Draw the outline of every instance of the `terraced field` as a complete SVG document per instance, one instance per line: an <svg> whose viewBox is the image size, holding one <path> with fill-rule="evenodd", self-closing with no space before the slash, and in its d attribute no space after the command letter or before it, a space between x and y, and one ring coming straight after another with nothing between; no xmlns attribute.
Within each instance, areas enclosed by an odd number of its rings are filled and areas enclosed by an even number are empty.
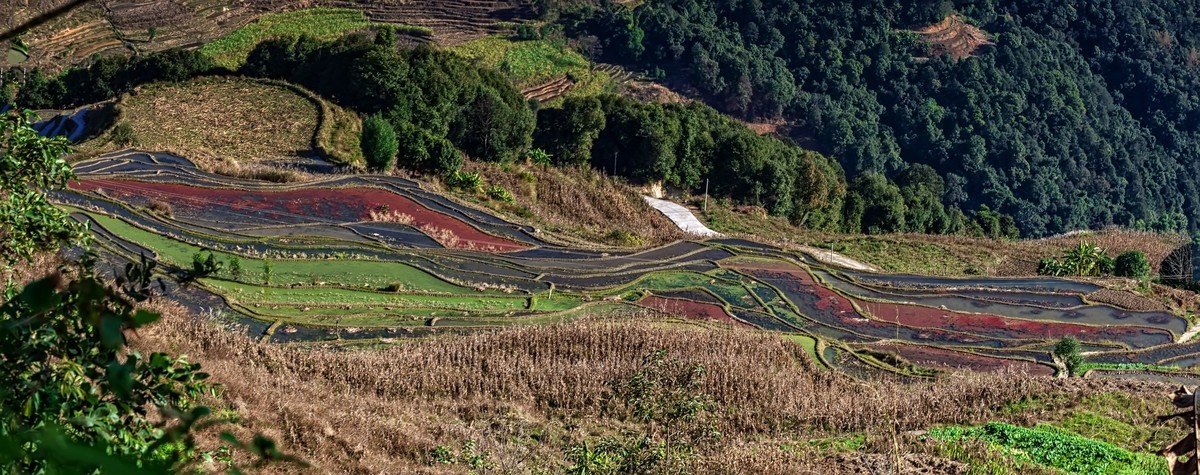
<svg viewBox="0 0 1200 475"><path fill-rule="evenodd" d="M686 318L692 324L745 326L780 332L804 344L822 364L862 376L890 374L922 378L944 368L1053 374L1050 349L1061 336L1075 335L1089 351L1088 363L1117 377L1194 377L1188 371L1138 372L1153 366L1188 369L1200 364L1200 342L1177 343L1190 326L1186 320L1164 311L1135 311L1087 301L1099 287L1086 283L1055 279L988 279L960 280L858 272L826 266L807 256L744 240L683 241L640 251L569 248L557 245L541 232L425 190L419 183L395 177L337 176L302 184L282 185L218 176L201 171L188 161L171 155L124 152L77 163L78 180L55 198L75 211L73 216L89 223L108 259L118 264L144 253L170 269L189 268L195 254L207 251L226 264L220 272L198 280L189 292L216 295L218 300L191 299L235 312L265 339L281 342L347 337L376 338L561 321L597 313L657 311Z"/></svg>
<svg viewBox="0 0 1200 475"><path fill-rule="evenodd" d="M353 0L166 0L162 1L132 0L119 2L93 2L34 30L24 37L30 46L29 64L56 70L73 63L85 61L95 53L100 55L153 51L176 47L196 47L231 34L211 47L221 65L236 66L250 48L248 41L278 34L305 32L319 36L357 29L372 23L396 25L398 35L410 43L433 42L444 45L458 44L491 35L510 33L516 23L533 16L529 0L460 0L438 1ZM9 22L23 21L53 6L53 2L20 2L2 11L0 17Z"/></svg>

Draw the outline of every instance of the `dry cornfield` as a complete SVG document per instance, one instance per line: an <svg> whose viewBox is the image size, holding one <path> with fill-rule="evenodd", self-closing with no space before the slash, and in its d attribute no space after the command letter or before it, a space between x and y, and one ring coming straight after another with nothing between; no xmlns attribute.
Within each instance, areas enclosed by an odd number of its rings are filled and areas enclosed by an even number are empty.
<svg viewBox="0 0 1200 475"><path fill-rule="evenodd" d="M496 464L496 473L532 473L563 468L568 447L638 425L605 415L601 408L613 379L628 377L640 367L643 355L660 348L684 362L704 365L708 372L702 390L714 398L723 439L696 458L698 473L866 473L897 461L913 470L942 467L933 473L957 473L962 467L937 456L939 449L909 432L944 424L978 423L995 418L1007 404L1024 400L1073 401L1095 393L1139 390L1170 391L1164 384L1040 379L1025 375L954 373L930 382L861 381L814 367L801 347L765 332L664 325L649 317L635 321L598 318L579 323L430 338L379 348L294 347L262 344L163 302L152 306L167 318L136 335L135 348L187 354L222 386L223 399L216 403L237 412L239 433L261 432L276 438L286 448L316 465L315 473L446 473L448 467L433 464L429 452L439 446L457 447L470 440ZM824 455L802 441L865 433L862 457ZM1037 414L1018 414L1015 421L1036 421Z"/></svg>

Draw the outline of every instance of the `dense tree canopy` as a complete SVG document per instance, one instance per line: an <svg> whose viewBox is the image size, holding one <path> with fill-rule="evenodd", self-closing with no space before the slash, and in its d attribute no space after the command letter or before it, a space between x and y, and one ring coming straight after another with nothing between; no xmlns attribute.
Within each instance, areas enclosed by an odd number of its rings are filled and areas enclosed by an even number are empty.
<svg viewBox="0 0 1200 475"><path fill-rule="evenodd" d="M401 137L401 166L405 165L404 156L435 157L436 166L422 160L422 168L437 170L454 161L443 148L443 140L449 140L457 148L475 158L494 161L510 160L521 156L528 146L534 125L534 114L518 91L498 72L472 65L465 59L452 53L427 47L399 50L382 42L372 42L361 36L351 35L334 42L322 42L306 37L271 40L259 44L251 53L241 72L253 76L283 79L303 85L358 112L383 114ZM419 142L405 144L405 137L422 138ZM436 149L410 149L427 143Z"/></svg>
<svg viewBox="0 0 1200 475"><path fill-rule="evenodd" d="M1198 230L1196 181L1200 165L1193 152L1200 143L1200 84L1193 79L1200 68L1200 30L1194 6L1177 0L1156 3L1133 0L1082 1L982 0L903 2L898 0L780 1L649 0L634 8L607 2L599 7L563 7L556 13L569 34L582 39L598 59L639 66L655 74L668 69L689 82L722 111L750 118L789 118L796 124L797 133L840 161L851 175L873 172L895 177L911 164L929 165L943 180L941 202L969 210L983 205L1015 217L1025 234L1042 235L1077 228L1115 224L1146 228ZM908 29L937 22L955 9L989 33L995 44L969 58L929 57L930 46ZM926 214L928 197L901 193L910 204L922 203L903 218L925 225L942 218Z"/></svg>

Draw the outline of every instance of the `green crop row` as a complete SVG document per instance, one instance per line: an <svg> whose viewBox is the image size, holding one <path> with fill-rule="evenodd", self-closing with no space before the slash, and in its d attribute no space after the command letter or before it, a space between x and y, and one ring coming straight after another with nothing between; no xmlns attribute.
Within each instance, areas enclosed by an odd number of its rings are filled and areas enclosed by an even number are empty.
<svg viewBox="0 0 1200 475"><path fill-rule="evenodd" d="M928 434L931 439L952 443L967 439L981 440L1003 449L1005 453L1017 460L1036 464L1082 475L1098 475L1121 474L1129 475L1166 473L1165 460L1154 455L1135 453L1110 444L1086 438L1052 427L1025 428L999 422L991 422L977 428L949 427L931 430Z"/></svg>
<svg viewBox="0 0 1200 475"><path fill-rule="evenodd" d="M265 260L238 256L220 251L213 253L216 259L226 264L220 275L239 280L253 282L264 282L268 280L265 263L270 262L270 284L289 285L338 286L374 289L397 284L395 291L404 292L475 295L485 293L452 284L407 264L392 262L344 259L336 261L336 266L328 260L277 259ZM200 247L144 230L119 219L96 213L86 213L95 221L114 235L154 251L160 261L180 267L190 267L194 254L203 251ZM236 256L242 270L240 276L233 276L230 271L231 263Z"/></svg>
<svg viewBox="0 0 1200 475"><path fill-rule="evenodd" d="M257 304L264 305L353 305L391 306L401 308L438 308L467 311L485 311L494 312L501 311L524 310L529 302L526 298L495 295L467 296L417 295L350 290L338 288L285 288L269 287L216 279L201 279L202 283L218 293L243 305Z"/></svg>
<svg viewBox="0 0 1200 475"><path fill-rule="evenodd" d="M235 70L243 64L251 50L261 41L272 38L294 36L305 34L321 40L335 39L345 32L365 28L371 24L362 11L349 9L314 8L264 15L259 19L205 45L200 49L202 53L211 58L220 66Z"/></svg>
<svg viewBox="0 0 1200 475"><path fill-rule="evenodd" d="M562 45L546 40L514 41L501 37L486 37L459 45L452 48L456 53L478 61L484 65L497 69L505 73L520 87L532 86L543 83L563 74L570 74L578 81L583 81L591 77L590 64L586 58Z"/></svg>

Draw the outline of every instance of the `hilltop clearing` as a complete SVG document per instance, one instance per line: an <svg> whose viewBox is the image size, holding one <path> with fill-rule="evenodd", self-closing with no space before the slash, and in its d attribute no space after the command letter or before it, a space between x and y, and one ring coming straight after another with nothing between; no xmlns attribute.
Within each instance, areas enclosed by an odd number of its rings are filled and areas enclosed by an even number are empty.
<svg viewBox="0 0 1200 475"><path fill-rule="evenodd" d="M929 56L933 57L945 55L958 60L977 55L982 47L995 46L988 35L976 26L966 22L962 16L956 13L947 16L941 22L913 30L929 47Z"/></svg>
<svg viewBox="0 0 1200 475"><path fill-rule="evenodd" d="M148 85L117 100L114 130L83 146L90 153L132 146L186 155L214 170L233 173L243 168L250 171L257 163L287 161L318 154L338 164L362 164L358 136L361 125L358 117L300 88L286 84L266 81L212 77L174 84L167 83Z"/></svg>

